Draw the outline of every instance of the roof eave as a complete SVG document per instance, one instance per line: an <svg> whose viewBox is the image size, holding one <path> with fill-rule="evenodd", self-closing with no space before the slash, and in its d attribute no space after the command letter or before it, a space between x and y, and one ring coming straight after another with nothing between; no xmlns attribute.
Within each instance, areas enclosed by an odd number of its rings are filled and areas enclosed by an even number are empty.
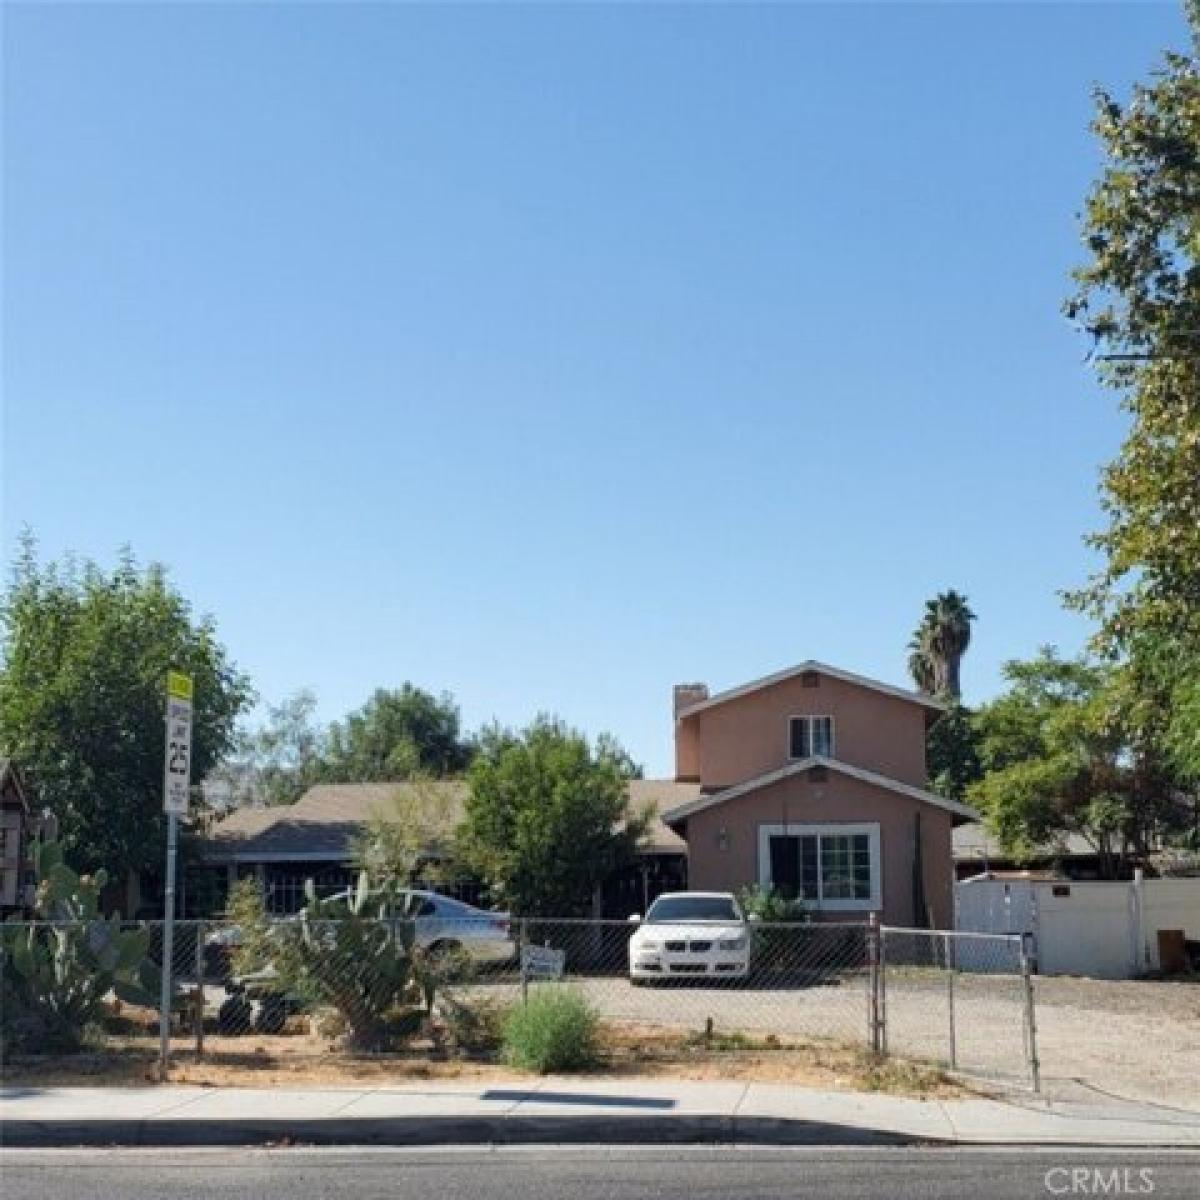
<svg viewBox="0 0 1200 1200"><path fill-rule="evenodd" d="M803 773L815 767L825 767L874 786L900 794L949 812L956 823L965 823L982 819L977 811L957 801L837 760L821 756L812 756L710 795L701 797L663 813L662 818L665 823L672 826L687 819L691 815Z"/></svg>
<svg viewBox="0 0 1200 1200"><path fill-rule="evenodd" d="M948 705L927 693L915 692L824 664L816 660L806 660L797 665L714 695L682 710L675 716L678 723L709 709L786 681L804 673L812 672L876 691L910 703L915 703L936 714L946 712Z"/></svg>

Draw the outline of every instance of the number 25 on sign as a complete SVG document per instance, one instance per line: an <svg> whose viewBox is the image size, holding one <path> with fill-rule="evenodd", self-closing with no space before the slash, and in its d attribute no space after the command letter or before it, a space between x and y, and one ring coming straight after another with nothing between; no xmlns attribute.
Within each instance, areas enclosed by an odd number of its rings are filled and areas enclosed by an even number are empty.
<svg viewBox="0 0 1200 1200"><path fill-rule="evenodd" d="M172 671L168 677L164 803L164 812L182 815L187 813L190 778L193 685L190 677Z"/></svg>

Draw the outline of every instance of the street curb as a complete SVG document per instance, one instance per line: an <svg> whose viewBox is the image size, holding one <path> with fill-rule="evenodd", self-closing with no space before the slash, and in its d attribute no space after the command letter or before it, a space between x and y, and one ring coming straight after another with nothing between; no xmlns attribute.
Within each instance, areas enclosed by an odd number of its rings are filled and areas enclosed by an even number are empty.
<svg viewBox="0 0 1200 1200"><path fill-rule="evenodd" d="M275 1145L282 1144L395 1146L557 1144L672 1145L717 1144L882 1146L955 1145L957 1140L787 1118L704 1115L676 1117L636 1115L502 1116L368 1118L193 1120L173 1119L48 1121L6 1120L0 1133L0 1148L129 1147L198 1147Z"/></svg>

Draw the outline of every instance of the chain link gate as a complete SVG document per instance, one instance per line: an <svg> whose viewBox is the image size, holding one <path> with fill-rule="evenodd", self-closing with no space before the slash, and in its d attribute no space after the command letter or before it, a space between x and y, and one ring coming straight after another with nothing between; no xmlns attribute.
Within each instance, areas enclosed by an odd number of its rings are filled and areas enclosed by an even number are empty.
<svg viewBox="0 0 1200 1200"><path fill-rule="evenodd" d="M876 1033L871 1044L877 1052L937 1062L955 1071L1028 1084L1035 1092L1041 1089L1030 956L1022 936L902 928L880 926L876 994L871 1005Z"/></svg>

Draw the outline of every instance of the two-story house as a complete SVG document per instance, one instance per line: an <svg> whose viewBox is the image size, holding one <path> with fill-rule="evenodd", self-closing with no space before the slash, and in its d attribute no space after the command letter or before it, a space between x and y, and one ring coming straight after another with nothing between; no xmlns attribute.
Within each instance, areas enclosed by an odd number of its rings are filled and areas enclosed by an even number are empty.
<svg viewBox="0 0 1200 1200"><path fill-rule="evenodd" d="M926 730L943 709L936 699L808 660L792 668L712 696L703 684L678 685L674 692L677 784L699 788L691 799L663 813L663 820L687 841L689 887L695 890L734 890L758 882L800 897L813 912L824 919L860 919L872 911L892 925L952 927L952 826L978 817L972 809L927 790L925 758Z"/></svg>

